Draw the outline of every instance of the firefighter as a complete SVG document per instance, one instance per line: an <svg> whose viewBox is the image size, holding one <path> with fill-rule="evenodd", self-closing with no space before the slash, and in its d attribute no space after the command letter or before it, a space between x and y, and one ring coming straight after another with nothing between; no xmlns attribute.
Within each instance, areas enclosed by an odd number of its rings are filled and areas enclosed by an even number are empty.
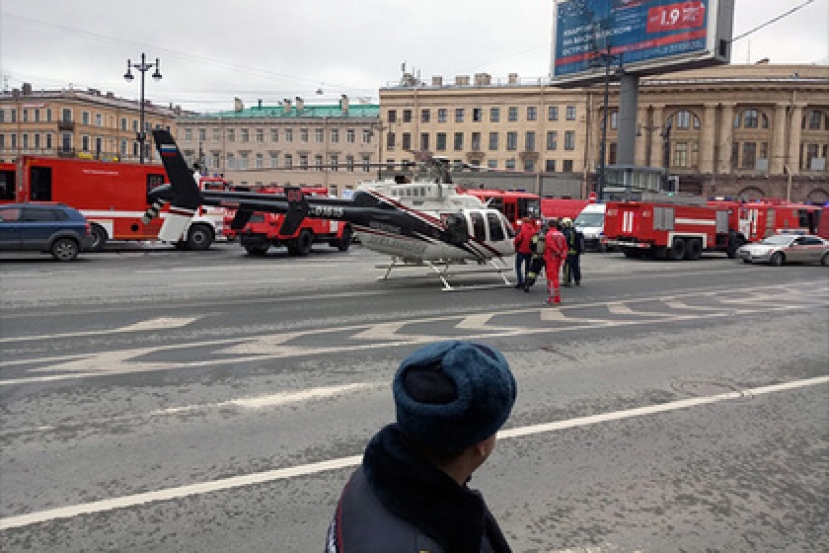
<svg viewBox="0 0 829 553"><path fill-rule="evenodd" d="M524 284L528 273L529 273L532 254L532 240L535 235L537 230L534 222L530 217L525 217L522 221L518 234L514 237L515 255L515 269L517 280L516 289L524 288Z"/></svg>
<svg viewBox="0 0 829 553"><path fill-rule="evenodd" d="M584 238L583 233L573 226L571 218L564 218L562 221L562 233L564 234L568 248L567 255L564 264L563 285L567 287L571 287L571 281L575 281L576 286L580 286L581 277L580 264L580 256L584 251Z"/></svg>
<svg viewBox="0 0 829 553"><path fill-rule="evenodd" d="M531 256L530 267L524 281L524 291L529 293L529 288L535 284L537 278L544 266L544 259L545 237L550 226L550 221L544 221L540 226L537 233L531 237Z"/></svg>
<svg viewBox="0 0 829 553"><path fill-rule="evenodd" d="M560 271L566 257L568 249L565 237L557 226L550 228L545 237L545 247L544 256L547 281L548 297L546 301L546 305L561 304L560 289Z"/></svg>

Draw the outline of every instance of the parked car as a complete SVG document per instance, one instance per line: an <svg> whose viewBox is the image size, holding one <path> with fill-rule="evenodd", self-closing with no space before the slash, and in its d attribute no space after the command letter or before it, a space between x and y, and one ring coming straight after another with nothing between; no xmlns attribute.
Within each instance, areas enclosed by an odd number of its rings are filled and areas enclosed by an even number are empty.
<svg viewBox="0 0 829 553"><path fill-rule="evenodd" d="M796 234L776 234L758 242L742 245L737 251L737 257L745 263L767 263L778 266L788 263L819 263L823 265L829 264L829 242L817 236Z"/></svg>
<svg viewBox="0 0 829 553"><path fill-rule="evenodd" d="M58 261L70 261L76 259L80 251L90 249L94 240L89 224L83 215L78 210L60 203L35 202L29 203L0 205L0 251L39 251L50 254Z"/></svg>

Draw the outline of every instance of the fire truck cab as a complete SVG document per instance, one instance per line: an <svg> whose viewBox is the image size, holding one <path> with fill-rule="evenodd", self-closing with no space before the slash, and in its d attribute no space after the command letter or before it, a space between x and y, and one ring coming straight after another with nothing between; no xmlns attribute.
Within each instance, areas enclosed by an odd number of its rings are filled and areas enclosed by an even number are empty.
<svg viewBox="0 0 829 553"><path fill-rule="evenodd" d="M241 231L233 231L230 224L234 214L228 213L225 217L225 235L230 238L237 237L249 255L264 256L271 247L286 247L290 255L301 256L308 255L314 243L323 243L344 252L350 248L353 232L351 226L348 222L314 218L305 218L296 232L290 235L281 234L280 231L284 218L283 214L260 212L254 212L245 226ZM327 196L327 190L323 187L306 187L301 190L306 196ZM266 193L283 193L282 187L272 187L259 190Z"/></svg>

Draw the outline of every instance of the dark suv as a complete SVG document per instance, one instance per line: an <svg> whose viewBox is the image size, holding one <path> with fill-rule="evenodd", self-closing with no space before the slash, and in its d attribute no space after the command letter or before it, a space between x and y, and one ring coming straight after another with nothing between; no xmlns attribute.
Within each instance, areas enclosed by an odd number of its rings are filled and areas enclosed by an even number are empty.
<svg viewBox="0 0 829 553"><path fill-rule="evenodd" d="M57 203L25 203L0 205L0 251L40 251L51 254L58 261L70 261L76 259L79 252L90 248L93 241L89 224L79 211L71 207Z"/></svg>

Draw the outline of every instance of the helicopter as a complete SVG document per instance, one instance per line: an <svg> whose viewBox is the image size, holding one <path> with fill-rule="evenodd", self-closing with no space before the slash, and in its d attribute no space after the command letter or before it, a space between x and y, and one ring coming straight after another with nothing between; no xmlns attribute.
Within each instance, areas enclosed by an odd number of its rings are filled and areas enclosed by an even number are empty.
<svg viewBox="0 0 829 553"><path fill-rule="evenodd" d="M189 169L170 132L161 128L152 132L157 149L171 183L155 188L147 195L151 205L144 218L147 222L158 214L166 202L171 205L159 234L159 240L176 242L200 206L220 206L236 210L231 229L242 229L255 211L285 214L280 233L293 234L306 217L338 220L350 223L356 237L366 249L391 256L391 261L380 280L386 280L394 268L402 267L430 267L442 281L444 290L456 289L449 281L451 267L473 263L490 266L482 270L496 272L506 286L511 285L504 273L510 270L504 259L514 254L513 240L515 233L511 224L499 210L489 207L480 198L458 192L451 179L448 159L419 154L411 164L412 176L397 175L394 179L360 182L350 199L308 196L298 187L284 186L282 194L260 193L248 191L199 190Z"/></svg>

